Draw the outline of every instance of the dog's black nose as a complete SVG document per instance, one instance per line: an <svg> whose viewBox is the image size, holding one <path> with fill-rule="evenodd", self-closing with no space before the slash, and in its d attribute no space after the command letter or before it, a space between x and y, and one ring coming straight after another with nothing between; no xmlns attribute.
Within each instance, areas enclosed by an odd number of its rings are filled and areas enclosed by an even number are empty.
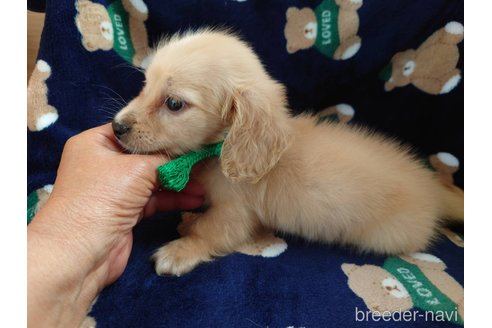
<svg viewBox="0 0 492 328"><path fill-rule="evenodd" d="M130 131L131 127L131 126L124 123L121 123L114 121L113 120L112 125L113 131L116 137L119 139L128 132Z"/></svg>

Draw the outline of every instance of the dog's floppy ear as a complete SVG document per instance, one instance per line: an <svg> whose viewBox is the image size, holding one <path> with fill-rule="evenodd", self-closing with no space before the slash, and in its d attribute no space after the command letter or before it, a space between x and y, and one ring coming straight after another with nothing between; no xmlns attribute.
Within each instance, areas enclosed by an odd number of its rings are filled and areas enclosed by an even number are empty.
<svg viewBox="0 0 492 328"><path fill-rule="evenodd" d="M273 81L269 81L265 86L261 84L251 88L244 88L235 91L230 109L225 113L225 119L232 125L223 144L221 156L221 164L224 175L233 181L243 181L251 183L256 183L274 167L289 144L290 138L290 132L288 114L285 104L285 93L282 86Z"/></svg>

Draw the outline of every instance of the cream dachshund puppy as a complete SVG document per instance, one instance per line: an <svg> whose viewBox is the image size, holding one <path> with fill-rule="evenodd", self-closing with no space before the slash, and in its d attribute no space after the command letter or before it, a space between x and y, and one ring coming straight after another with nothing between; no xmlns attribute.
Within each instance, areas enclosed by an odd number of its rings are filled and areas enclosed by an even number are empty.
<svg viewBox="0 0 492 328"><path fill-rule="evenodd" d="M206 201L209 205L206 212L184 222L180 228L183 237L163 246L153 256L157 273L179 275L186 273L202 262L234 251L265 228L294 234L310 240L356 246L360 250L386 254L417 252L426 248L436 235L436 229L444 218L463 220L463 195L445 187L407 149L392 141L359 127L325 123L317 124L317 117L304 115L293 117L289 115L285 88L269 76L251 47L230 33L211 30L203 30L172 37L159 46L145 73L146 81L142 92L116 115L113 122L114 133L123 147L132 152L144 153L161 152L174 157L209 144L224 140L221 157L203 161L195 174L206 190Z"/></svg>

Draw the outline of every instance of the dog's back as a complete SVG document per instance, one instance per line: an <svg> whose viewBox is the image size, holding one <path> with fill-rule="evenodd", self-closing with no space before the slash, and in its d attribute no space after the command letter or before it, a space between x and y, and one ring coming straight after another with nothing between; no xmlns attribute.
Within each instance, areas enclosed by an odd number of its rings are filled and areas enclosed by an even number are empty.
<svg viewBox="0 0 492 328"><path fill-rule="evenodd" d="M215 197L230 198L234 195L244 199L250 210L255 212L262 223L275 229L302 236L311 240L355 244L359 249L381 253L399 253L412 252L424 249L433 238L440 218L446 212L442 198L442 187L432 172L425 168L407 149L394 142L360 128L328 123L316 124L314 118L307 116L292 118L295 135L292 142L275 167L256 184L232 184L224 179L222 188L214 188ZM216 184L218 176L214 175Z"/></svg>

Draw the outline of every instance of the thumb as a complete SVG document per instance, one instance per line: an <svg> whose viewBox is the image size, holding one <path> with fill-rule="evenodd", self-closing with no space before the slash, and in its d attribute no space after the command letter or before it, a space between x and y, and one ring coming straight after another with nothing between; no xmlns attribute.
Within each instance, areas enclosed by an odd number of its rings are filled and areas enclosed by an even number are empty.
<svg viewBox="0 0 492 328"><path fill-rule="evenodd" d="M169 157L162 153L144 154L125 154L118 142L114 134L110 123L87 130L85 133L90 134L97 137L104 146L114 152L121 153L121 155L131 157L136 168L146 174L150 174L150 180L157 190L159 186L157 167L170 161Z"/></svg>
<svg viewBox="0 0 492 328"><path fill-rule="evenodd" d="M127 169L137 174L137 176L143 177L145 181L150 182L153 186L149 186L153 191L157 191L161 186L158 176L157 167L170 161L167 156L160 154L151 154L147 155L133 154L123 154L127 159L131 159L130 163L132 163Z"/></svg>

